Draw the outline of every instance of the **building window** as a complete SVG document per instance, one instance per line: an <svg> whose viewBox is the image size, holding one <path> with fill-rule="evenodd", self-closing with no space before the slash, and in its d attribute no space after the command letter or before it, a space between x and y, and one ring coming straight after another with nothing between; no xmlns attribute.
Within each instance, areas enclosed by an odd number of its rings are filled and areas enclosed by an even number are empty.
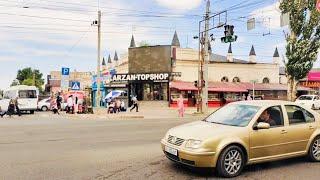
<svg viewBox="0 0 320 180"><path fill-rule="evenodd" d="M233 80L234 84L235 83L241 82L240 81L239 77L234 77Z"/></svg>
<svg viewBox="0 0 320 180"><path fill-rule="evenodd" d="M270 82L269 78L265 77L263 80L263 83L266 84L270 83Z"/></svg>
<svg viewBox="0 0 320 180"><path fill-rule="evenodd" d="M229 82L228 77L224 76L221 80L221 82Z"/></svg>

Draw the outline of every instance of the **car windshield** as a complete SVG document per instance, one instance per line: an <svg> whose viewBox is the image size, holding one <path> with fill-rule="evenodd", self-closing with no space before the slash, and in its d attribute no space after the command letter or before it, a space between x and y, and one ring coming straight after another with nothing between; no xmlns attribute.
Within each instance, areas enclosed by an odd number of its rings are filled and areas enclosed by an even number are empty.
<svg viewBox="0 0 320 180"><path fill-rule="evenodd" d="M204 121L220 124L234 126L239 126L243 127L248 125L251 120L261 107L251 105L235 104L229 104L219 109L206 118Z"/></svg>
<svg viewBox="0 0 320 180"><path fill-rule="evenodd" d="M303 96L299 97L299 100L312 100L314 98L311 96Z"/></svg>

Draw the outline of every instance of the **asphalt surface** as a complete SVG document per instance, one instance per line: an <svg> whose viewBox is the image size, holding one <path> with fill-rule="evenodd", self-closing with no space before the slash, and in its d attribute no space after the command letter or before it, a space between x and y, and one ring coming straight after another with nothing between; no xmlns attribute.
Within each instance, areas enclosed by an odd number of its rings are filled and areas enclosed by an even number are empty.
<svg viewBox="0 0 320 180"><path fill-rule="evenodd" d="M112 120L98 120L93 117L84 119L50 115L46 113L38 113L35 115L0 119L0 180L32 180L91 179L103 180L106 179L217 179L213 169L194 169L185 167L171 162L164 157L160 147L160 140L168 129L177 125L196 120L194 118L182 119L144 119ZM244 173L237 179L320 179L320 163L310 163L304 158L296 158L288 160L249 166L245 168Z"/></svg>

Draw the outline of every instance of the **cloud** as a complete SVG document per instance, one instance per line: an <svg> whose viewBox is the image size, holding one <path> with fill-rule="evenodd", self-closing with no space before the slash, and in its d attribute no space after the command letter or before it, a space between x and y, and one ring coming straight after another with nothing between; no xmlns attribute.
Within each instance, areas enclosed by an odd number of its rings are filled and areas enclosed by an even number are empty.
<svg viewBox="0 0 320 180"><path fill-rule="evenodd" d="M202 0L156 0L157 3L162 6L170 9L185 10L189 10L193 9L197 7L201 4Z"/></svg>
<svg viewBox="0 0 320 180"><path fill-rule="evenodd" d="M251 16L256 18L258 22L259 22L263 25L262 26L273 29L280 29L280 20L281 12L279 8L280 3L278 2L275 3L261 8L255 10L250 13Z"/></svg>

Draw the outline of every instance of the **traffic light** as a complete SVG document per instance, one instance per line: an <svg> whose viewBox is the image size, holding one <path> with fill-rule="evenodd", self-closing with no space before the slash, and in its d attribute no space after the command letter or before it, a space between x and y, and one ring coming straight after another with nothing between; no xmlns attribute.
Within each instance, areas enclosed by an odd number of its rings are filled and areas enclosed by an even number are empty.
<svg viewBox="0 0 320 180"><path fill-rule="evenodd" d="M226 25L224 26L225 30L224 33L224 37L221 38L221 42L226 43L235 42L237 40L237 36L235 35L234 34L234 26L232 25Z"/></svg>
<svg viewBox="0 0 320 180"><path fill-rule="evenodd" d="M194 86L197 87L198 87L198 81L194 81Z"/></svg>

